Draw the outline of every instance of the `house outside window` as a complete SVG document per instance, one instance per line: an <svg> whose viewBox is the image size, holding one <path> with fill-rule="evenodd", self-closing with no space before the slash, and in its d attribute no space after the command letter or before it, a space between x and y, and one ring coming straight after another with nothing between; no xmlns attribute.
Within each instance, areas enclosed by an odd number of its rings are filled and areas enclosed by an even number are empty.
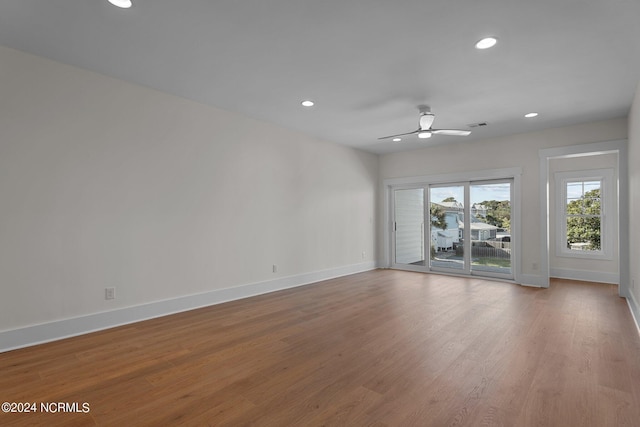
<svg viewBox="0 0 640 427"><path fill-rule="evenodd" d="M609 214L614 211L610 203L613 203L613 169L601 169L597 170L566 172L556 172L556 197L557 256L583 258L612 259L612 252L613 217Z"/></svg>

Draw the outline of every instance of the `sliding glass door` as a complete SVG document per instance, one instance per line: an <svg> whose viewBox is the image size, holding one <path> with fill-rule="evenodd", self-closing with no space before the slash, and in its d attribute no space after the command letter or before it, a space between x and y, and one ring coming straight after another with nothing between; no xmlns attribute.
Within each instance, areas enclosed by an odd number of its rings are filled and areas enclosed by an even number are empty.
<svg viewBox="0 0 640 427"><path fill-rule="evenodd" d="M393 238L392 250L394 267L422 271L432 271L513 279L511 208L513 179L432 184L413 188L398 188L393 190Z"/></svg>
<svg viewBox="0 0 640 427"><path fill-rule="evenodd" d="M430 225L430 266L435 270L441 269L462 271L466 272L468 263L465 259L464 236L464 215L465 185L461 184L453 185L434 185L429 187Z"/></svg>
<svg viewBox="0 0 640 427"><path fill-rule="evenodd" d="M501 277L512 277L511 226L511 215L512 185L511 180L470 183L470 210L471 270L480 274Z"/></svg>

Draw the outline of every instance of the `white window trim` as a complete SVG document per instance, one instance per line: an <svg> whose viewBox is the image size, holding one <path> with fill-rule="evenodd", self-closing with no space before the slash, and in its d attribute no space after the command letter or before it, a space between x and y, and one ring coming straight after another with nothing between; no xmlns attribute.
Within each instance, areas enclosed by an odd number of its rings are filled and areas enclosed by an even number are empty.
<svg viewBox="0 0 640 427"><path fill-rule="evenodd" d="M614 209L613 205L615 197L613 197L614 169L600 169L564 172L558 172L554 174L556 186L556 256L572 258L613 260L613 236L615 232L613 218ZM567 248L566 204L566 183L577 181L601 181L601 251L573 251Z"/></svg>
<svg viewBox="0 0 640 427"><path fill-rule="evenodd" d="M549 225L551 212L549 210L550 187L552 179L549 175L549 163L551 159L579 157L611 153L617 155L617 173L615 177L614 189L617 200L617 211L615 244L618 249L619 275L619 295L628 299L631 295L630 288L631 280L629 272L630 258L628 249L630 245L629 224L629 207L630 201L627 158L628 158L627 139L620 139L600 142L543 149L538 150L539 162L539 205L540 247L540 264L532 263L532 269L541 271L537 274L523 274L522 277L528 285L548 288L550 275L549 264L550 246L555 243L550 241Z"/></svg>

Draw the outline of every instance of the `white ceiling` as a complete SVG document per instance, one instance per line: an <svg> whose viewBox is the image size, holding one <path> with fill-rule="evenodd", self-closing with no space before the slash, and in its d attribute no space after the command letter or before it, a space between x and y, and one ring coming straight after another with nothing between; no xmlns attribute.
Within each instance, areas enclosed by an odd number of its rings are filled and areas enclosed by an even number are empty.
<svg viewBox="0 0 640 427"><path fill-rule="evenodd" d="M392 0L135 0L132 9L118 9L104 0L0 0L0 44L294 129L319 138L377 153L410 149L431 144L454 143L462 137L436 136L423 142L414 136L399 143L376 140L381 136L415 130L418 125L418 105L429 105L436 115L435 128L466 128L469 123L488 122L488 126L474 129L468 141L627 115L640 74L640 0ZM498 46L485 51L476 50L473 43L489 34L499 38ZM311 110L300 107L300 101L309 98L317 103ZM522 118L530 110L541 113L535 120Z"/></svg>

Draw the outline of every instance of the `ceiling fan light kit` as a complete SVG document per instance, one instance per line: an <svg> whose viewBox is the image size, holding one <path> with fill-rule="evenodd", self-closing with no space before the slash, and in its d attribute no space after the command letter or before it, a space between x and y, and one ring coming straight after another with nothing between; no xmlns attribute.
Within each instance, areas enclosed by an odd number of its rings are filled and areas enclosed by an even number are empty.
<svg viewBox="0 0 640 427"><path fill-rule="evenodd" d="M107 0L113 5L122 8L130 8L132 5L132 1L130 0Z"/></svg>

